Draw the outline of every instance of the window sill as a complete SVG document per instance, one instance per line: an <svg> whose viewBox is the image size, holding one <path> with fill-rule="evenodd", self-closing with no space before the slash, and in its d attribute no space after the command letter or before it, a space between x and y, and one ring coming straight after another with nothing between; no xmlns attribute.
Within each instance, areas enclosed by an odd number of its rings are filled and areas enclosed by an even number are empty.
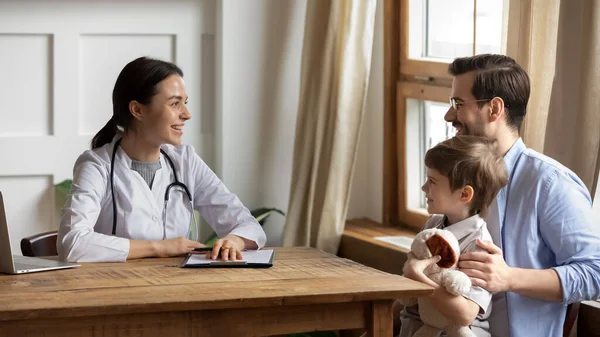
<svg viewBox="0 0 600 337"><path fill-rule="evenodd" d="M408 250L386 242L374 239L375 237L384 236L403 236L414 237L417 232L413 230L390 226L386 226L368 219L353 219L347 221L338 252L338 256L349 259L370 267L386 272L400 275L402 272L402 268L407 257Z"/></svg>

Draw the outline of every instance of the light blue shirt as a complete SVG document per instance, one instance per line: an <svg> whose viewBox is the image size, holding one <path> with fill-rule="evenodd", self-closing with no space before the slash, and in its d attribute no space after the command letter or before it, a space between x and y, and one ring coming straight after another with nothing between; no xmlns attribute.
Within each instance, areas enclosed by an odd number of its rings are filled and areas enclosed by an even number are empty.
<svg viewBox="0 0 600 337"><path fill-rule="evenodd" d="M551 337L561 337L567 304L580 301L600 298L600 227L597 219L593 219L591 197L586 187L576 174L556 161L525 147L522 140L518 139L504 158L509 174L509 183L499 193L486 221L495 243L502 248L506 263L512 267L535 269L552 269L557 272L563 291L562 303L542 301L510 292L495 294L493 302L493 308L489 321L492 335L497 336L526 337L536 336Z"/></svg>

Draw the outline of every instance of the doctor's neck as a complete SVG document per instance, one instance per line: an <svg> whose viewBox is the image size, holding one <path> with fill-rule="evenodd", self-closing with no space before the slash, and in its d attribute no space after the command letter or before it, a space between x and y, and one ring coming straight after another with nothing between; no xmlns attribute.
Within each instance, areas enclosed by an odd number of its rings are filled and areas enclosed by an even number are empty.
<svg viewBox="0 0 600 337"><path fill-rule="evenodd" d="M141 137L130 131L125 133L122 138L120 145L131 160L142 162L154 162L159 160L160 154L160 146L155 145L150 143L146 141Z"/></svg>

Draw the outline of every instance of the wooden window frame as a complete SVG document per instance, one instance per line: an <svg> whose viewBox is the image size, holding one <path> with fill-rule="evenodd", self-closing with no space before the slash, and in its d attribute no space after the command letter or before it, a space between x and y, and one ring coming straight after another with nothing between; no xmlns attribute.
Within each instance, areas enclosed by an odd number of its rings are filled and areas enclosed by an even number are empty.
<svg viewBox="0 0 600 337"><path fill-rule="evenodd" d="M407 169L408 162L406 150L407 137L406 133L407 125L406 121L407 117L406 100L410 98L425 101L432 101L444 103L448 103L450 88L446 86L437 86L421 83L405 81L399 81L397 88L397 116L396 125L397 152L398 182L397 188L398 194L398 204L397 204L399 220L399 224L418 230L420 230L429 217L429 214L424 210L410 209L408 206L407 175L408 167Z"/></svg>
<svg viewBox="0 0 600 337"><path fill-rule="evenodd" d="M453 79L447 72L449 61L432 58L411 59L409 56L409 0L398 0L399 4L400 15L399 16L400 20L396 26L400 28L400 54L399 60L400 64L399 68L401 76L408 77L414 77L431 81L438 81L447 82ZM475 4L477 0L473 0Z"/></svg>
<svg viewBox="0 0 600 337"><path fill-rule="evenodd" d="M437 61L426 59L410 59L408 49L408 31L409 27L408 14L409 0L384 0L384 154L383 177L383 224L420 229L429 216L425 213L407 208L406 173L406 98L443 102L447 102L451 86L451 77L447 72L449 62Z"/></svg>
<svg viewBox="0 0 600 337"><path fill-rule="evenodd" d="M400 57L400 36L399 32L400 22L400 2L396 0L384 0L384 103L384 126L383 185L382 216L382 221L384 225L399 225L398 200L398 173L397 169L398 163L397 157L396 124L396 112L397 108L396 99L396 89L397 83L400 78L400 70L398 61Z"/></svg>
<svg viewBox="0 0 600 337"><path fill-rule="evenodd" d="M429 59L431 58L415 59L409 58L409 0L384 0L384 152L383 175L383 224L388 225L406 227L419 231L429 216L426 212L408 208L406 184L407 178L406 137L406 98L447 103L451 91L452 77L448 72L448 66L451 60ZM504 0L504 8L510 10L510 14L505 16L505 20L509 17L517 18L512 25L527 29L526 21L530 0ZM512 40L514 45L506 45L506 37L518 34L517 28L506 30L510 25L505 24L503 32L503 50L507 50L507 55L523 53L523 48ZM474 29L473 40L475 49L476 37L476 29ZM474 0L474 15L476 15L476 0Z"/></svg>

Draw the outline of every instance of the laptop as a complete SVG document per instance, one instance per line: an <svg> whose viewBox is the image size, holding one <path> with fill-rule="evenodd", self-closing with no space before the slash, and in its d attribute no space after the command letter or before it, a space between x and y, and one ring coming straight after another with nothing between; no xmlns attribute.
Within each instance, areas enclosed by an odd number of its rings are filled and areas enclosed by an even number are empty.
<svg viewBox="0 0 600 337"><path fill-rule="evenodd" d="M12 254L10 242L8 225L6 219L5 209L3 199L2 192L0 192L0 273L11 274L16 274L29 273L70 268L81 266L73 263L68 263L52 260L40 258L20 256Z"/></svg>

